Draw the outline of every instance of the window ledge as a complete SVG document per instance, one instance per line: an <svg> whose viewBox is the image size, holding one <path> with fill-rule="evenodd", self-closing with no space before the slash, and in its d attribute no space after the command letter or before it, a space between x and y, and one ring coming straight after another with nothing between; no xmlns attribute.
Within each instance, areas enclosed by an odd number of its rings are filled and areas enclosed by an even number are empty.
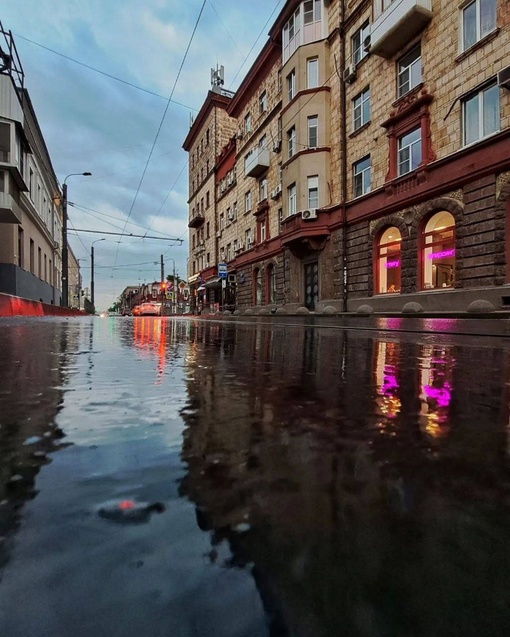
<svg viewBox="0 0 510 637"><path fill-rule="evenodd" d="M362 125L351 133L348 135L349 139L351 139L355 137L370 126L371 122L370 119L369 121Z"/></svg>
<svg viewBox="0 0 510 637"><path fill-rule="evenodd" d="M498 27L476 42L467 49L461 52L454 60L455 62L459 63L466 59L470 54L486 45L489 42L496 38L500 31L499 27Z"/></svg>

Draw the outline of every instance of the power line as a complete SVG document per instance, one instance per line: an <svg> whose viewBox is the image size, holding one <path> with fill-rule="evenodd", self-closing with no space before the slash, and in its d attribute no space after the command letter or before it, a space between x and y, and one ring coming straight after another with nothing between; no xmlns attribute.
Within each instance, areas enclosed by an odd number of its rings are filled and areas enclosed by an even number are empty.
<svg viewBox="0 0 510 637"><path fill-rule="evenodd" d="M154 92L134 84L126 80L117 77L111 74L91 66L78 60L28 38L18 33L13 33L17 37L61 57L90 70L121 83L156 97L167 100L167 98ZM170 100L172 103L194 111L198 112L198 109L189 106L173 100Z"/></svg>
<svg viewBox="0 0 510 637"><path fill-rule="evenodd" d="M167 237L147 236L143 235L139 235L131 233L126 233L107 231L85 229L73 228L76 233L82 232L87 233L100 234L120 236L123 237L123 236L135 238L139 238L159 240L166 241L178 242L182 245L183 240L179 238Z"/></svg>
<svg viewBox="0 0 510 637"><path fill-rule="evenodd" d="M173 95L183 68L197 29L207 0L203 0L202 5L190 38L185 52L169 97L158 129L148 158L134 197L125 225L126 227L132 213L140 191L143 182L158 139ZM115 263L116 263L120 246L120 242L118 243Z"/></svg>
<svg viewBox="0 0 510 637"><path fill-rule="evenodd" d="M243 52L240 49L231 33L223 21L212 2L209 0L209 4L213 10L217 17L219 21L231 39L234 45L237 49L241 56L246 59Z"/></svg>

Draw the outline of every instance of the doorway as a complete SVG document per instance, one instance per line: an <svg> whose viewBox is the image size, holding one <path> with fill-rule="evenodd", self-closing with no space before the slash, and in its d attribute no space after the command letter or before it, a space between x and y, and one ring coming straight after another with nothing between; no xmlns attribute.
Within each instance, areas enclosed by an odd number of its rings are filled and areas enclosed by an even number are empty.
<svg viewBox="0 0 510 637"><path fill-rule="evenodd" d="M319 266L317 261L304 265L305 283L305 305L308 310L314 311L319 297Z"/></svg>

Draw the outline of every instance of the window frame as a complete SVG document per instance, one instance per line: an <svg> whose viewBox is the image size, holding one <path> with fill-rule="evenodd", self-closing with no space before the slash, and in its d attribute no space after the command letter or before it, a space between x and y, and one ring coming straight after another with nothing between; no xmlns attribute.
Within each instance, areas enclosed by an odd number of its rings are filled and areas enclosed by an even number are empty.
<svg viewBox="0 0 510 637"><path fill-rule="evenodd" d="M351 57L352 63L356 66L369 54L364 48L364 41L370 34L370 20L368 19L356 30L351 38ZM359 38L359 44L355 41Z"/></svg>
<svg viewBox="0 0 510 637"><path fill-rule="evenodd" d="M307 176L307 207L315 209L319 208L319 176L317 175ZM316 195L312 198L310 197L313 192Z"/></svg>
<svg viewBox="0 0 510 637"><path fill-rule="evenodd" d="M307 117L308 148L313 149L318 148L318 115L313 115ZM312 142L312 131L315 131L315 146ZM315 124L313 126L313 120L315 120Z"/></svg>
<svg viewBox="0 0 510 637"><path fill-rule="evenodd" d="M353 132L358 130L371 121L371 95L370 86L367 86L364 90L354 97L352 101L353 105ZM368 102L368 115L366 120L365 118L365 106ZM355 124L359 119L359 125ZM357 112L359 115L357 118Z"/></svg>
<svg viewBox="0 0 510 637"><path fill-rule="evenodd" d="M397 176L400 177L411 173L418 169L423 160L423 144L421 127L417 127L398 137L397 142ZM409 158L405 161L409 161L410 169L404 172L401 169L403 163L401 160L401 153L408 148L410 149ZM412 165L413 149L419 141L420 147L420 162L414 169ZM411 142L411 143L405 146L401 147L401 143L403 139L412 135L417 132L419 133L419 139Z"/></svg>
<svg viewBox="0 0 510 637"><path fill-rule="evenodd" d="M397 95L399 99L423 83L423 77L422 72L423 70L421 60L422 60L421 41L420 41L398 60L397 65ZM414 84L412 83L413 73L413 65L419 61L420 68L420 80ZM419 49L419 55L409 64L402 69L402 61L413 53ZM408 82L409 86L406 90L402 90L404 85L401 81L402 75L408 71L409 73L409 78Z"/></svg>
<svg viewBox="0 0 510 637"><path fill-rule="evenodd" d="M490 83L480 87L477 91L469 93L461 101L462 135L462 143L463 147L472 145L500 132L501 130L501 92L497 82L491 81ZM497 107L498 119L497 129L485 134L484 127L485 103L483 99L484 94L495 89L498 99ZM466 142L466 124L467 120L466 113L466 105L476 98L478 102L478 137L471 141Z"/></svg>
<svg viewBox="0 0 510 637"><path fill-rule="evenodd" d="M314 57L307 59L307 89L314 89L319 87L319 57ZM314 68L314 73L315 77L313 77L315 83L311 83L312 74L311 73L311 68Z"/></svg>
<svg viewBox="0 0 510 637"><path fill-rule="evenodd" d="M293 215L297 213L297 192L296 181L287 187L287 191L288 197L287 196L288 209L288 217Z"/></svg>
<svg viewBox="0 0 510 637"><path fill-rule="evenodd" d="M399 228L395 226L389 225L379 234L376 245L375 254L375 268L376 272L375 281L375 293L378 295L397 294L401 293L402 287L402 234ZM387 268L388 260L393 264L399 263L391 268L398 271L398 287L400 288L390 292L387 288L386 292L381 289L382 285L381 276L381 263L384 259L386 268ZM399 234L399 239L392 240L382 243L383 237L390 230L395 230ZM386 287L388 287L386 280Z"/></svg>
<svg viewBox="0 0 510 637"><path fill-rule="evenodd" d="M260 115L262 115L267 112L268 108L268 100L267 91L263 90L259 97L259 111Z"/></svg>
<svg viewBox="0 0 510 637"><path fill-rule="evenodd" d="M293 100L296 95L296 72L294 68L287 76L287 96L289 103Z"/></svg>
<svg viewBox="0 0 510 637"><path fill-rule="evenodd" d="M370 154L353 163L353 197L355 198L360 197L371 192L371 156ZM368 160L368 166L359 170L356 169ZM358 193L356 189L358 184L358 178L360 178L361 192ZM366 188L365 178L368 172L368 184Z"/></svg>
<svg viewBox="0 0 510 637"><path fill-rule="evenodd" d="M460 35L461 52L467 51L497 29L497 20L498 16L497 5L497 0L472 0L469 2L465 2L460 8L460 29L459 27ZM493 25L490 29L485 32L482 32L482 26L481 22L482 18L481 7L481 2L493 2L494 6ZM467 10L474 5L475 7L475 29L476 33L474 41L466 45L466 28L465 15Z"/></svg>
<svg viewBox="0 0 510 637"><path fill-rule="evenodd" d="M295 156L297 152L296 137L296 127L294 124L287 132L288 155L289 159Z"/></svg>

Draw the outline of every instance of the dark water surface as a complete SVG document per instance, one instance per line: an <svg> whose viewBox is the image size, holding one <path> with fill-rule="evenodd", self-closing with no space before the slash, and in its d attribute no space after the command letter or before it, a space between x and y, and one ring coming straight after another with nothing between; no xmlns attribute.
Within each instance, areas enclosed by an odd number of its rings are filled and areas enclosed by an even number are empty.
<svg viewBox="0 0 510 637"><path fill-rule="evenodd" d="M256 637L261 636L472 637L510 635L510 338L352 330L333 326L315 327L294 321L274 323L228 323L144 318L0 320L0 636L5 637ZM137 522L120 523L97 514L101 506L112 499L163 503L166 509ZM439 324L443 332L463 332L455 320Z"/></svg>

